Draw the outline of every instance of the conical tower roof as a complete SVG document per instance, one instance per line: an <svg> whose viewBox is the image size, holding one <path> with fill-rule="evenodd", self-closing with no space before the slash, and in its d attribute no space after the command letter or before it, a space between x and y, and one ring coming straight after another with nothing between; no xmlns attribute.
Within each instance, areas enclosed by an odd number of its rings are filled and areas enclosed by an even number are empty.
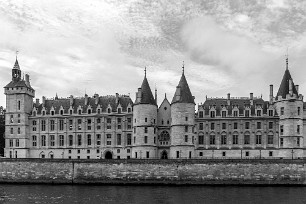
<svg viewBox="0 0 306 204"><path fill-rule="evenodd" d="M155 105L157 106L156 102L153 96L152 92L145 74L145 76L141 86L141 98L139 102L137 102L136 100L135 105L138 104L148 104Z"/></svg>
<svg viewBox="0 0 306 204"><path fill-rule="evenodd" d="M279 96L283 96L281 97L286 98L286 95L290 93L289 92L290 80L292 83L292 88L293 94L299 95L298 94L298 93L294 84L290 73L288 67L288 59L286 59L286 63L287 63L285 72L282 80L278 91L277 93L277 97Z"/></svg>
<svg viewBox="0 0 306 204"><path fill-rule="evenodd" d="M19 64L17 58L16 59L13 69L17 69L20 70Z"/></svg>
<svg viewBox="0 0 306 204"><path fill-rule="evenodd" d="M194 98L191 93L190 89L183 71L181 78L177 87L176 90L175 94L171 103L171 104L176 103L194 103Z"/></svg>

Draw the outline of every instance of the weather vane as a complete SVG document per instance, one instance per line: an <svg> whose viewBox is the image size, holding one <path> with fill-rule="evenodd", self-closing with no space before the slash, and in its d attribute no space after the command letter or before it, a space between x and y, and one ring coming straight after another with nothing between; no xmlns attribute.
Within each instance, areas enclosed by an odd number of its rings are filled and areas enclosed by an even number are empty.
<svg viewBox="0 0 306 204"><path fill-rule="evenodd" d="M17 61L17 57L19 52L20 51L16 50L16 59Z"/></svg>
<svg viewBox="0 0 306 204"><path fill-rule="evenodd" d="M183 64L182 69L184 75L184 62L183 60Z"/></svg>

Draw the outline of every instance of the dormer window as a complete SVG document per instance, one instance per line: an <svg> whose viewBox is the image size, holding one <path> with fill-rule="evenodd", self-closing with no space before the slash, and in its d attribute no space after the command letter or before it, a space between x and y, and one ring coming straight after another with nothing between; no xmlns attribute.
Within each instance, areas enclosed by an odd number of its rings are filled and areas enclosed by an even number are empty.
<svg viewBox="0 0 306 204"><path fill-rule="evenodd" d="M256 114L257 112L257 116L261 116L261 110L257 110Z"/></svg>
<svg viewBox="0 0 306 204"><path fill-rule="evenodd" d="M226 111L222 111L222 117L226 117Z"/></svg>
<svg viewBox="0 0 306 204"><path fill-rule="evenodd" d="M119 115L120 113L121 115L121 110L123 109L119 108L117 110Z"/></svg>
<svg viewBox="0 0 306 204"><path fill-rule="evenodd" d="M45 115L45 111L42 111L42 115Z"/></svg>
<svg viewBox="0 0 306 204"><path fill-rule="evenodd" d="M203 111L199 111L199 118L203 118Z"/></svg>
<svg viewBox="0 0 306 204"><path fill-rule="evenodd" d="M249 110L245 110L245 117L249 117L250 115L250 111Z"/></svg>
<svg viewBox="0 0 306 204"><path fill-rule="evenodd" d="M99 109L101 108L97 109L98 114L101 114L101 109Z"/></svg>
<svg viewBox="0 0 306 204"><path fill-rule="evenodd" d="M238 117L238 111L233 111L233 115L234 117Z"/></svg>
<svg viewBox="0 0 306 204"><path fill-rule="evenodd" d="M88 109L87 112L89 114L91 114L91 109Z"/></svg>
<svg viewBox="0 0 306 204"><path fill-rule="evenodd" d="M51 113L51 115L54 115L54 110L52 110Z"/></svg>
<svg viewBox="0 0 306 204"><path fill-rule="evenodd" d="M60 115L63 115L64 113L64 111L62 110L60 110Z"/></svg>
<svg viewBox="0 0 306 204"><path fill-rule="evenodd" d="M33 116L36 116L36 111L33 111Z"/></svg>
<svg viewBox="0 0 306 204"><path fill-rule="evenodd" d="M111 108L108 108L107 111L109 113L111 113Z"/></svg>
<svg viewBox="0 0 306 204"><path fill-rule="evenodd" d="M82 112L83 111L79 109L78 112L78 113L80 116Z"/></svg>
<svg viewBox="0 0 306 204"><path fill-rule="evenodd" d="M211 118L215 118L215 114L216 116L215 111L210 111L210 116Z"/></svg>
<svg viewBox="0 0 306 204"><path fill-rule="evenodd" d="M71 116L73 112L70 108L70 111L69 112Z"/></svg>
<svg viewBox="0 0 306 204"><path fill-rule="evenodd" d="M269 110L268 112L269 116L273 116L273 110Z"/></svg>
<svg viewBox="0 0 306 204"><path fill-rule="evenodd" d="M132 112L131 111L131 108L128 108L128 113Z"/></svg>

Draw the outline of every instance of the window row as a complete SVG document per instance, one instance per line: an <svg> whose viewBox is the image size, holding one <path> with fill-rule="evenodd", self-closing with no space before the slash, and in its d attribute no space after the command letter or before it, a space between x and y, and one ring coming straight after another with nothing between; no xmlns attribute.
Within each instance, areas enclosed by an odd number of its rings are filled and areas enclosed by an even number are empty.
<svg viewBox="0 0 306 204"><path fill-rule="evenodd" d="M282 107L280 109L280 116L283 116L285 111L285 109L286 108ZM296 114L297 112L297 115L301 115L301 107L297 107L296 112L297 110ZM290 108L290 114L292 111L290 106Z"/></svg>
<svg viewBox="0 0 306 204"><path fill-rule="evenodd" d="M93 120L91 119L87 119L84 123L82 119L77 119L75 125L73 119L69 119L68 122L68 127L67 127L69 130L73 130L73 126L75 126L75 129L80 130L82 130L83 123L87 124L86 127L87 130L92 130ZM126 122L131 123L131 118L127 118L127 120L125 121L121 119L123 118L117 118L117 129L123 129L122 126L122 122ZM64 130L66 123L64 119L60 119L59 121L58 130ZM55 131L55 124L58 124L54 121L56 120L50 120L49 123L50 131ZM107 118L106 123L106 129L112 129L112 122L111 118ZM96 121L96 126L97 130L100 130L102 128L101 123L101 118L97 118ZM41 120L41 131L46 131L46 120ZM38 121L34 120L32 122L32 129L33 131L37 131L37 122ZM127 129L132 129L132 124L127 124Z"/></svg>
<svg viewBox="0 0 306 204"><path fill-rule="evenodd" d="M86 144L85 145L89 146L94 145L93 142L93 136L89 134L84 139L80 134L76 136L70 135L69 134L67 138L66 139L64 135L58 135L57 141L55 137L55 135L49 135L48 139L46 135L41 135L39 139L38 136L34 135L32 137L32 146L35 147L39 146L43 147L47 146L47 145L52 147L57 145L61 147L66 145L69 146L77 145L78 146L82 146L84 142ZM106 134L106 145L112 145L112 134ZM102 143L102 139L100 134L97 134L96 137L95 141L97 146L100 146ZM116 138L116 145L122 145L122 135L117 133ZM131 145L131 140L132 136L131 134L127 134L126 143L126 145ZM40 145L37 143L40 142Z"/></svg>
<svg viewBox="0 0 306 204"><path fill-rule="evenodd" d="M256 122L256 129L263 129L263 127L262 122ZM227 123L221 123L221 129L223 129L223 130L228 128L229 124ZM245 122L244 125L244 129L250 129L250 127L251 123L249 122ZM215 125L219 123L215 123L211 122L210 125L210 130L215 130ZM233 124L233 129L238 129L238 126L239 124L242 125L241 123L235 122ZM269 122L268 125L268 129L273 129L274 125L274 122ZM204 130L204 123L199 123L199 130Z"/></svg>
<svg viewBox="0 0 306 204"><path fill-rule="evenodd" d="M232 111L232 115L229 115L227 110L223 110L220 112L220 116L224 118L227 117L238 117L240 116L245 117L249 117L253 115L251 115L251 111L250 109L246 109L245 111L244 109L244 114L242 115L239 114L239 110L234 110ZM255 116L259 117L263 116L263 110L261 109L256 109L255 114ZM209 111L209 115L211 118L215 118L216 116L216 110L211 110ZM268 116L272 117L273 115L274 117L274 110L270 110L272 109L268 110ZM199 111L199 118L204 118L204 111Z"/></svg>
<svg viewBox="0 0 306 204"><path fill-rule="evenodd" d="M243 144L247 145L251 144L251 140L253 140L254 144L261 145L263 142L263 138L261 134L257 134L253 139L249 134L245 134L243 137L243 138L237 134L233 134L231 138L231 144L236 145ZM209 135L209 145L214 145L218 144L225 145L229 144L229 136L225 134L222 134L220 138L217 138L216 135ZM274 143L274 136L270 134L270 135L267 136L267 144L269 145L273 145ZM204 145L204 135L199 135L198 137L198 141L199 145ZM244 141L240 141L241 138ZM239 141L242 142L243 143L239 143Z"/></svg>
<svg viewBox="0 0 306 204"><path fill-rule="evenodd" d="M102 109L101 108L97 108L96 114L100 114L102 113ZM87 114L92 114L93 112L92 113L92 108L88 108L87 110ZM122 108L117 108L117 113L120 114L122 113ZM82 109L78 109L77 112L80 116L83 112ZM59 115L64 115L64 111L62 108L59 112ZM37 111L35 109L32 113L33 116L36 116L37 115ZM112 109L111 108L107 108L107 113L112 113ZM128 107L130 108L127 108L127 112L130 113L132 112L132 108ZM46 115L46 110L42 110L41 113L41 115ZM55 115L55 111L53 110L51 110L50 113L50 115ZM73 114L73 110L71 109L69 109L69 114L71 115Z"/></svg>

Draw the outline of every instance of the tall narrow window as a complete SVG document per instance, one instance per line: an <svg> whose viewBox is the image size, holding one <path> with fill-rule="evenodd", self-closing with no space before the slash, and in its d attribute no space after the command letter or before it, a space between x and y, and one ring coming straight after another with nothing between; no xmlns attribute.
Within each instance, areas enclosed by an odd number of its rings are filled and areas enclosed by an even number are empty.
<svg viewBox="0 0 306 204"><path fill-rule="evenodd" d="M261 129L261 122L257 122L257 129Z"/></svg>
<svg viewBox="0 0 306 204"><path fill-rule="evenodd" d="M246 133L244 136L244 144L250 144L250 134Z"/></svg>
<svg viewBox="0 0 306 204"><path fill-rule="evenodd" d="M35 147L37 146L37 137L38 136L34 135L32 137L32 146Z"/></svg>
<svg viewBox="0 0 306 204"><path fill-rule="evenodd" d="M82 144L82 135L80 134L77 135L78 142L78 146L81 146Z"/></svg>
<svg viewBox="0 0 306 204"><path fill-rule="evenodd" d="M50 135L50 146L53 146L51 147L55 146L55 135Z"/></svg>
<svg viewBox="0 0 306 204"><path fill-rule="evenodd" d="M121 145L121 134L117 134L117 145Z"/></svg>
<svg viewBox="0 0 306 204"><path fill-rule="evenodd" d="M89 133L87 136L87 145L90 146L91 144L91 135Z"/></svg>
<svg viewBox="0 0 306 204"><path fill-rule="evenodd" d="M19 147L19 139L16 139L15 144L16 147Z"/></svg>
<svg viewBox="0 0 306 204"><path fill-rule="evenodd" d="M222 129L226 129L226 123L222 123Z"/></svg>
<svg viewBox="0 0 306 204"><path fill-rule="evenodd" d="M148 140L148 136L145 136L144 139L144 143L147 144Z"/></svg>
<svg viewBox="0 0 306 204"><path fill-rule="evenodd" d="M146 127L145 126L144 133L148 133L148 128Z"/></svg>
<svg viewBox="0 0 306 204"><path fill-rule="evenodd" d="M19 131L16 133L20 134L21 132L20 128L19 126L17 130Z"/></svg>
<svg viewBox="0 0 306 204"><path fill-rule="evenodd" d="M250 123L249 122L245 122L245 129L250 129Z"/></svg>
<svg viewBox="0 0 306 204"><path fill-rule="evenodd" d="M210 135L210 145L215 145L215 135Z"/></svg>
<svg viewBox="0 0 306 204"><path fill-rule="evenodd" d="M215 111L210 111L210 116L211 118L215 118Z"/></svg>
<svg viewBox="0 0 306 204"><path fill-rule="evenodd" d="M44 146L42 147L46 146L46 137L47 136L43 135L41 137L41 146Z"/></svg>
<svg viewBox="0 0 306 204"><path fill-rule="evenodd" d="M101 144L101 135L99 134L96 135L97 141L96 139L97 146L100 146Z"/></svg>
<svg viewBox="0 0 306 204"><path fill-rule="evenodd" d="M269 145L273 144L273 134L269 134L268 137L268 143Z"/></svg>
<svg viewBox="0 0 306 204"><path fill-rule="evenodd" d="M50 120L50 130L53 131L54 131L55 127L55 121L54 120Z"/></svg>
<svg viewBox="0 0 306 204"><path fill-rule="evenodd" d="M297 108L298 111L298 115L300 115L300 107Z"/></svg>
<svg viewBox="0 0 306 204"><path fill-rule="evenodd" d="M282 124L280 127L280 135L283 135L284 131L284 126Z"/></svg>
<svg viewBox="0 0 306 204"><path fill-rule="evenodd" d="M188 135L185 135L185 142L188 142Z"/></svg>
<svg viewBox="0 0 306 204"><path fill-rule="evenodd" d="M127 145L131 145L131 134L127 134Z"/></svg>
<svg viewBox="0 0 306 204"><path fill-rule="evenodd" d="M204 135L199 135L199 145L203 145L204 143Z"/></svg>
<svg viewBox="0 0 306 204"><path fill-rule="evenodd" d="M59 135L59 146L64 146L64 135Z"/></svg>
<svg viewBox="0 0 306 204"><path fill-rule="evenodd" d="M41 131L45 131L46 129L46 122L47 121L43 120L41 122Z"/></svg>
<svg viewBox="0 0 306 204"><path fill-rule="evenodd" d="M245 110L245 117L249 117L250 115L250 111L249 110Z"/></svg>
<svg viewBox="0 0 306 204"><path fill-rule="evenodd" d="M185 132L188 132L188 126L185 126Z"/></svg>
<svg viewBox="0 0 306 204"><path fill-rule="evenodd" d="M69 135L69 146L72 146L73 144L73 135Z"/></svg>
<svg viewBox="0 0 306 204"><path fill-rule="evenodd" d="M234 133L233 135L233 139L232 143L235 145L239 144L238 143L238 134Z"/></svg>
<svg viewBox="0 0 306 204"><path fill-rule="evenodd" d="M283 138L280 138L280 146L283 147L283 142L284 144L283 139Z"/></svg>
<svg viewBox="0 0 306 204"><path fill-rule="evenodd" d="M64 130L64 120L59 120L59 124L60 122L59 126L59 130Z"/></svg>
<svg viewBox="0 0 306 204"><path fill-rule="evenodd" d="M199 123L199 130L203 130L204 128L203 123Z"/></svg>
<svg viewBox="0 0 306 204"><path fill-rule="evenodd" d="M284 107L281 107L280 111L280 115L284 115Z"/></svg>
<svg viewBox="0 0 306 204"><path fill-rule="evenodd" d="M18 110L22 109L21 108L21 101L18 101Z"/></svg>
<svg viewBox="0 0 306 204"><path fill-rule="evenodd" d="M273 110L269 110L269 112L268 110L269 116L273 116Z"/></svg>
<svg viewBox="0 0 306 204"><path fill-rule="evenodd" d="M234 129L238 129L238 123L236 121L234 124Z"/></svg>
<svg viewBox="0 0 306 204"><path fill-rule="evenodd" d="M215 128L215 124L213 123L211 123L210 128L212 130L216 129Z"/></svg>
<svg viewBox="0 0 306 204"><path fill-rule="evenodd" d="M199 118L203 118L203 111L199 111Z"/></svg>
<svg viewBox="0 0 306 204"><path fill-rule="evenodd" d="M269 129L273 129L273 122L269 122Z"/></svg>
<svg viewBox="0 0 306 204"><path fill-rule="evenodd" d="M226 117L226 111L222 111L221 115L222 113L222 117Z"/></svg>
<svg viewBox="0 0 306 204"><path fill-rule="evenodd" d="M222 145L226 145L227 143L227 135L226 134L222 134L221 137L221 143Z"/></svg>
<svg viewBox="0 0 306 204"><path fill-rule="evenodd" d="M257 116L261 116L261 110L257 110Z"/></svg>
<svg viewBox="0 0 306 204"><path fill-rule="evenodd" d="M262 136L261 134L257 134L256 137L256 144L261 144Z"/></svg>
<svg viewBox="0 0 306 204"><path fill-rule="evenodd" d="M297 134L300 134L300 125L297 125Z"/></svg>

